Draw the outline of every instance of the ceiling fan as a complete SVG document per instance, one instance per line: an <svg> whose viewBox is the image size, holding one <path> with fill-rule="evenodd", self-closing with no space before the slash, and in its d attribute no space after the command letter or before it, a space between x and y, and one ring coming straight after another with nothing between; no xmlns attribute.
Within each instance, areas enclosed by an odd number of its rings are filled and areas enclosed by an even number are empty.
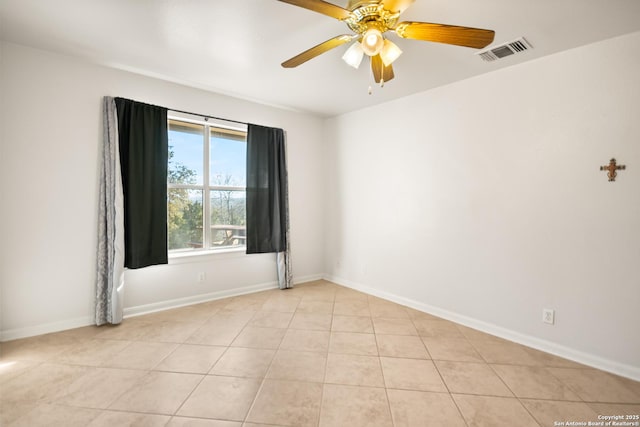
<svg viewBox="0 0 640 427"><path fill-rule="evenodd" d="M372 73L376 83L384 84L394 78L392 64L402 53L399 47L383 35L390 30L403 38L443 43L480 49L485 47L493 41L495 33L491 30L422 22L398 22L399 17L415 0L349 0L346 9L322 0L278 0L280 1L314 11L345 22L355 34L339 35L315 46L297 55L282 63L283 67L290 68L296 67L321 54L356 39L343 56L343 60L355 68L359 67L364 54L370 56Z"/></svg>

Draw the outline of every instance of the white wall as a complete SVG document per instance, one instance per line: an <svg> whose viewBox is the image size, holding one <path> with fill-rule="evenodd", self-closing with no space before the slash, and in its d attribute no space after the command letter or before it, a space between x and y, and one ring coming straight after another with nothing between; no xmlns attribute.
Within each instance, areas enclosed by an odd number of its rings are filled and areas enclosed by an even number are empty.
<svg viewBox="0 0 640 427"><path fill-rule="evenodd" d="M327 126L327 164L331 166L327 191L326 272L337 282L403 301L448 317L640 379L640 191L640 32L489 73L472 79L331 119ZM598 170L613 157L627 166L615 182L607 182L606 173ZM543 308L556 309L556 324L552 327L541 322Z"/></svg>
<svg viewBox="0 0 640 427"><path fill-rule="evenodd" d="M312 116L257 104L74 60L66 57L3 42L0 88L1 100L0 188L2 199L0 226L1 246L0 266L2 337L6 339L86 324L92 320L96 257L97 199L99 156L102 134L101 100L104 95L119 96L188 111L283 128L287 133L290 186L293 274L296 281L320 277L323 272L322 200L324 171L317 159L322 156L323 121ZM262 285L273 285L275 278L275 256L234 254L208 257L128 272L125 296L125 312L160 307L169 303L193 301L205 295L220 295ZM206 283L195 283L199 271L207 272Z"/></svg>

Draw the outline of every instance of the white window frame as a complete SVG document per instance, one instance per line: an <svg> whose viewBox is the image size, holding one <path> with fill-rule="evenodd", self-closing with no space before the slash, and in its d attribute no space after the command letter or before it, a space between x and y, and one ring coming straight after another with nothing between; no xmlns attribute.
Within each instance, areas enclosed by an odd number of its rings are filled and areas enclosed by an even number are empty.
<svg viewBox="0 0 640 427"><path fill-rule="evenodd" d="M211 129L218 129L225 131L241 132L245 134L245 142L248 129L247 125L212 118L197 116L179 112L169 111L168 112L168 129L170 121L176 121L190 123L204 126L203 137L203 180L202 184L167 184L167 193L172 189L179 189L198 190L203 192L203 248L186 248L169 250L169 257L174 258L189 256L198 256L211 253L232 252L246 251L246 240L245 244L233 246L226 246L217 248L208 246L211 239L211 191L244 191L246 196L246 186L218 186L210 184L210 147Z"/></svg>

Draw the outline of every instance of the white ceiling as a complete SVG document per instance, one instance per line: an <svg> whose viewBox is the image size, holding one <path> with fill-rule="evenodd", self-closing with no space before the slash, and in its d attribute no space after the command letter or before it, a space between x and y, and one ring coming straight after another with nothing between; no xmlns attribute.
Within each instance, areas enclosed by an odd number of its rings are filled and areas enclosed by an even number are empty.
<svg viewBox="0 0 640 427"><path fill-rule="evenodd" d="M496 34L494 46L523 36L535 47L531 51L491 63L484 62L468 48L391 37L405 52L394 64L395 79L368 95L370 73L365 63L356 71L340 59L348 45L341 46L294 69L283 69L281 62L333 36L351 33L345 24L323 15L274 0L69 0L0 0L0 36L3 40L69 55L106 65L268 104L330 116L362 108L540 57L612 37L640 30L640 0L418 0L402 15L400 20L433 22L492 29ZM346 6L347 0L335 0L335 4Z"/></svg>

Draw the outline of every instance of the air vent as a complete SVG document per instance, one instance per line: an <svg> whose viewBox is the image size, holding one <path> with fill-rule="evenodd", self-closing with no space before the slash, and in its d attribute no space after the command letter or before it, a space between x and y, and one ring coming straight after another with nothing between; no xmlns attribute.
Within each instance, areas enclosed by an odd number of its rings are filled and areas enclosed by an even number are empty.
<svg viewBox="0 0 640 427"><path fill-rule="evenodd" d="M487 50L481 51L477 53L485 62L490 62L509 56L529 50L533 48L529 42L523 37L522 37L514 41L497 46L495 46Z"/></svg>

